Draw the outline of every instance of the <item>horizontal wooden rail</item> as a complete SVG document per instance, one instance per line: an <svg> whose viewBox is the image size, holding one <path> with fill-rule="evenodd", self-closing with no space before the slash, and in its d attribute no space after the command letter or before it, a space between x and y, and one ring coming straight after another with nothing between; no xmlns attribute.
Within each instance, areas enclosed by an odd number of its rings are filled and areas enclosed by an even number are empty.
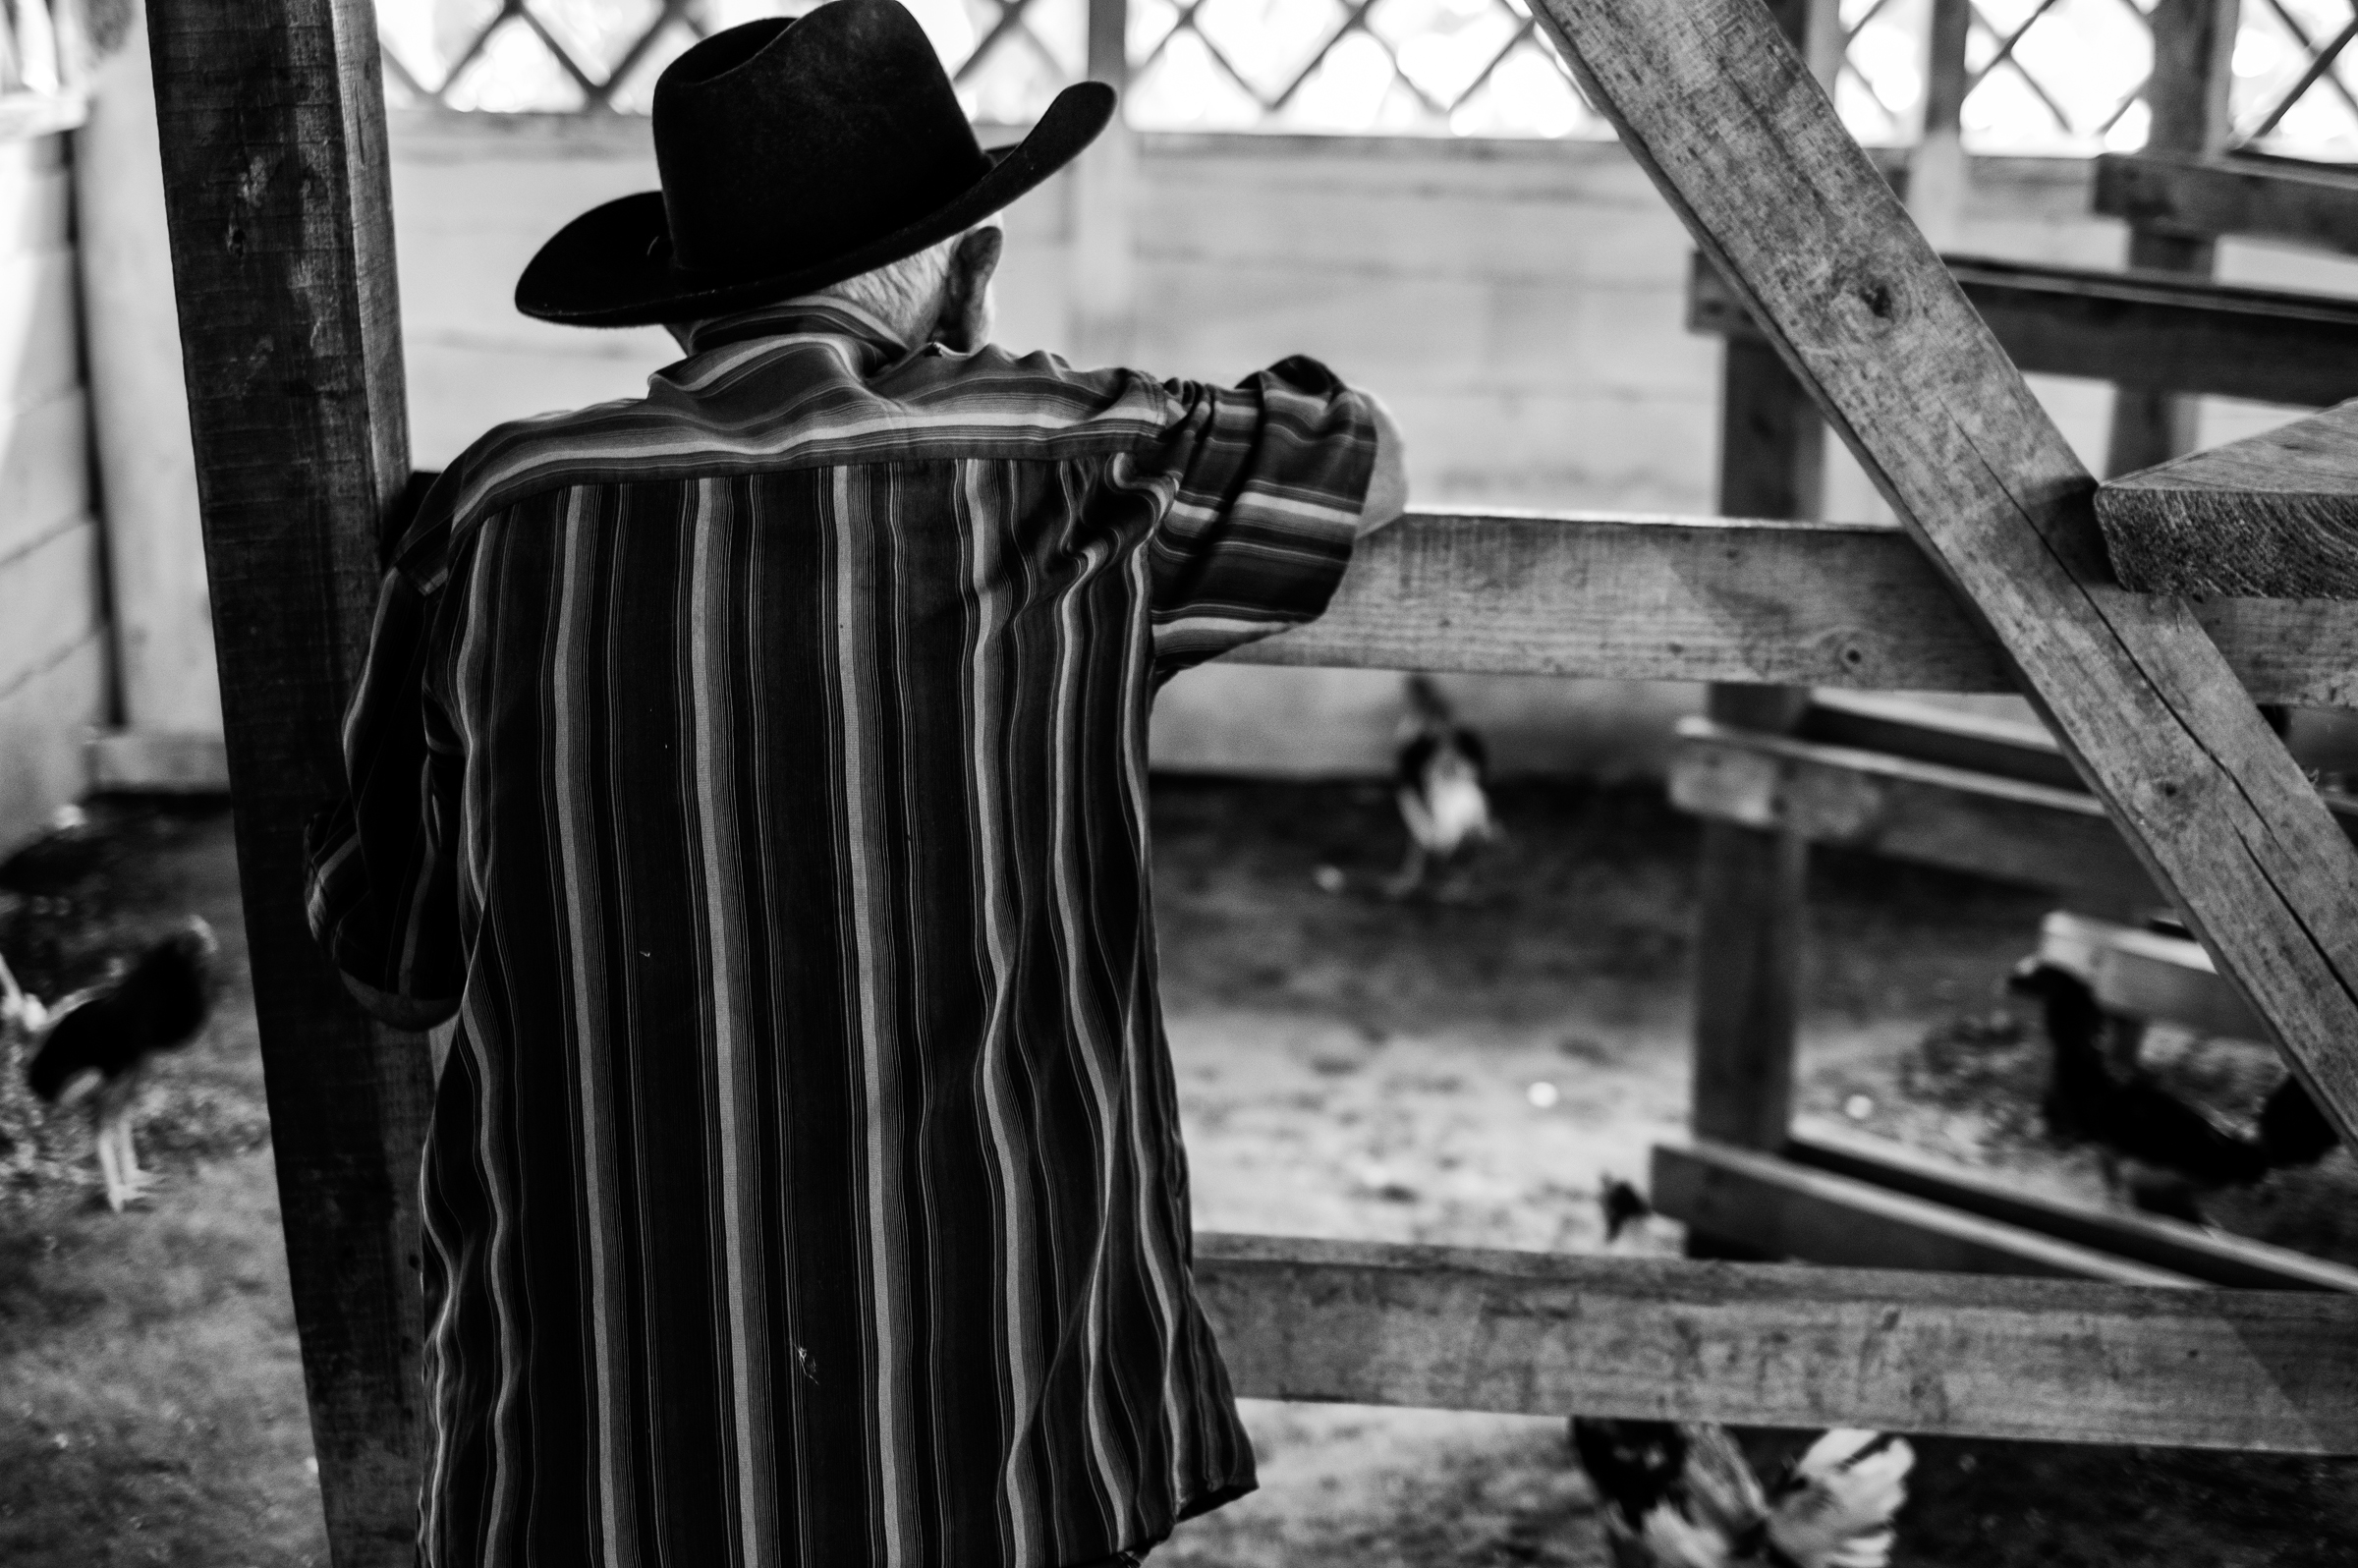
<svg viewBox="0 0 2358 1568"><path fill-rule="evenodd" d="M1953 256L1945 258L1951 273L2020 370L2091 378L2153 391L2211 394L2295 405L2323 406L2358 396L2358 302L2319 295L2223 285L2161 272L2111 272ZM1757 335L1749 315L1732 290L1697 255L1690 277L1689 329L1721 335Z"/></svg>
<svg viewBox="0 0 2358 1568"><path fill-rule="evenodd" d="M2217 1285L2250 1289L2330 1290L2358 1296L2358 1270L2260 1242L2139 1213L2096 1208L2036 1193L2003 1178L1931 1157L1900 1144L1860 1134L1831 1121L1805 1119L1798 1122L1782 1152L1792 1163L1859 1181L2120 1258L2150 1264Z"/></svg>
<svg viewBox="0 0 2358 1568"><path fill-rule="evenodd" d="M1757 1255L1828 1264L2028 1277L2069 1278L2186 1288L2198 1283L2192 1277L1844 1175L1802 1167L1771 1155L1700 1141L1691 1147L1657 1146L1653 1153L1649 1196L1657 1211L1711 1237L1737 1243Z"/></svg>
<svg viewBox="0 0 2358 1568"><path fill-rule="evenodd" d="M2199 239L2241 237L2284 241L2358 255L2358 172L2248 155L2209 156L2145 152L2104 155L2097 160L2092 205L2099 213L2123 218L2140 228Z"/></svg>
<svg viewBox="0 0 2358 1568"><path fill-rule="evenodd" d="M2205 1035L2259 1040L2271 1038L2267 1026L2256 1017L2198 942L2066 911L2055 911L2043 922L2038 949L2041 960L2083 979L2105 1010L2128 1018L2168 1021Z"/></svg>
<svg viewBox="0 0 2358 1568"><path fill-rule="evenodd" d="M2022 1439L2332 1453L2358 1452L2358 1299L2324 1293L2167 1289L2061 1280L1516 1253L1206 1233L1196 1239L1195 1281L1241 1396L1556 1416L1571 1413L1797 1427L1861 1425L1904 1431Z"/></svg>
<svg viewBox="0 0 2358 1568"><path fill-rule="evenodd" d="M1825 746L1696 720L1682 720L1670 774L1670 798L1679 809L1707 818L1794 832L1809 842L1845 847L2037 887L2098 893L2129 901L2158 899L2153 883L2097 800L2087 793L1870 752Z"/></svg>
<svg viewBox="0 0 2358 1568"><path fill-rule="evenodd" d="M1365 541L1325 614L1318 622L1228 655L1234 662L1956 692L2013 691L1996 649L1915 544L1896 525L1618 515L1420 511ZM2197 606L2197 615L2257 700L2297 705L2358 707L2358 605L2322 601L2218 599Z"/></svg>
<svg viewBox="0 0 2358 1568"><path fill-rule="evenodd" d="M1891 756L2074 791L2084 788L2075 767L2047 729L2039 723L1973 712L1900 696L1825 692L1816 694L1791 732L1795 739Z"/></svg>

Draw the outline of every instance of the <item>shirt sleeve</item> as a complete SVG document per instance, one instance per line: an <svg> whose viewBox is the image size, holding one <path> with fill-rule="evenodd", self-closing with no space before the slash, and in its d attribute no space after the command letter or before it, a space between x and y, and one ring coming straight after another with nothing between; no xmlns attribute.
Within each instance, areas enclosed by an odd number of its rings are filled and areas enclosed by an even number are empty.
<svg viewBox="0 0 2358 1568"><path fill-rule="evenodd" d="M424 1029L455 1014L463 981L453 851L463 755L428 687L432 621L441 597L423 593L399 570L387 574L380 597L367 659L343 727L348 795L312 820L307 832L307 908L311 934L369 1011L398 1028Z"/></svg>
<svg viewBox="0 0 2358 1568"><path fill-rule="evenodd" d="M1316 361L1295 356L1223 390L1185 381L1166 384L1178 415L1156 443L1129 458L1132 478L1159 490L1162 506L1149 542L1156 680L1321 614L1349 561L1376 456L1376 428L1370 403Z"/></svg>

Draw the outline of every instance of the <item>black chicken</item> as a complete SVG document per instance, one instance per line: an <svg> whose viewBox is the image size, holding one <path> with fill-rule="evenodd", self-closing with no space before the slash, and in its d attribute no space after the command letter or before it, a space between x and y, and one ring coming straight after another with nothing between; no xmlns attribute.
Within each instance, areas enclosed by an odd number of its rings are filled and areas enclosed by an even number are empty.
<svg viewBox="0 0 2358 1568"><path fill-rule="evenodd" d="M1479 735L1461 724L1436 686L1422 674L1410 677L1407 687L1409 712L1403 719L1397 764L1397 805L1411 836L1402 869L1386 884L1385 892L1397 899L1422 889L1434 862L1449 867L1471 848L1497 837L1486 790L1487 751Z"/></svg>
<svg viewBox="0 0 2358 1568"><path fill-rule="evenodd" d="M1863 1429L1841 1428L1825 1432L1765 1488L1726 1431L1714 1425L1573 1418L1570 1423L1571 1445L1600 1497L1615 1568L1731 1568L1748 1563L1769 1568L1881 1568L1887 1563L1913 1454L1905 1440Z"/></svg>
<svg viewBox="0 0 2358 1568"><path fill-rule="evenodd" d="M116 1211L140 1197L153 1178L138 1165L130 1119L146 1067L155 1055L187 1046L202 1034L213 1004L218 942L206 922L196 918L150 946L121 974L47 1007L20 990L9 976L1 1004L31 1039L31 1054L26 1071L29 1089L43 1100L62 1105L93 1103L96 1148L110 1207Z"/></svg>
<svg viewBox="0 0 2358 1568"><path fill-rule="evenodd" d="M2314 1162L2335 1146L2336 1134L2296 1079L2287 1077L2272 1092L2260 1113L2256 1135L2225 1127L2138 1071L2117 1072L2105 1046L2112 1025L2086 981L2066 970L2032 959L2019 966L2008 983L2017 991L2040 998L2051 1053L2049 1082L2041 1110L2052 1136L2097 1145L2110 1187L2122 1189L2122 1161L2134 1166L2125 1184L2135 1204L2144 1210L2202 1224L2197 1196L2207 1190L2257 1183L2273 1169Z"/></svg>

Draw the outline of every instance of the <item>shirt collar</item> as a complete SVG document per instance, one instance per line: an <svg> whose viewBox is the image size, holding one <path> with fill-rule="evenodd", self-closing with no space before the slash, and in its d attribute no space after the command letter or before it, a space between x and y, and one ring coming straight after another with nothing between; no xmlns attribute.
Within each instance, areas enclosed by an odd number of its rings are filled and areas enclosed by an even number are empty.
<svg viewBox="0 0 2358 1568"><path fill-rule="evenodd" d="M760 338L802 332L827 333L855 337L898 356L909 349L890 326L865 308L837 296L813 294L767 304L746 310L696 320L688 325L689 354L698 355L722 346Z"/></svg>

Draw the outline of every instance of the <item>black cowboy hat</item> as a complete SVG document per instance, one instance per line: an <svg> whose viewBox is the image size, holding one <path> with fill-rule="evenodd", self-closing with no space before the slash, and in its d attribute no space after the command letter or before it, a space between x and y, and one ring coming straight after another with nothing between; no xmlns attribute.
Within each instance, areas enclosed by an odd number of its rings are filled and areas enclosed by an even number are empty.
<svg viewBox="0 0 2358 1568"><path fill-rule="evenodd" d="M575 219L541 248L516 285L516 307L528 315L584 326L625 326L707 317L806 293L913 254L976 225L1047 178L1089 144L1112 118L1114 89L1089 81L1064 89L1022 142L985 154L965 118L949 79L921 26L897 0L831 0L802 18L760 20L723 30L681 54L659 77L652 104L653 140L662 189L607 202Z"/></svg>

